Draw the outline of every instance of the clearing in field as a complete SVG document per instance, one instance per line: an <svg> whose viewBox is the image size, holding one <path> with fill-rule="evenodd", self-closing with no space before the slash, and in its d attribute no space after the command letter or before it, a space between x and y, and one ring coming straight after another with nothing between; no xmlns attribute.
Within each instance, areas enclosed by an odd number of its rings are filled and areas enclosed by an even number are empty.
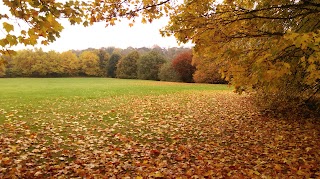
<svg viewBox="0 0 320 179"><path fill-rule="evenodd" d="M178 178L230 178L320 178L320 124L311 120L284 120L262 117L250 102L249 96L235 94L227 85L191 84L98 78L80 78L34 79L26 78L24 79L0 79L0 178L55 178L59 177L71 178L75 177L98 178Z"/></svg>

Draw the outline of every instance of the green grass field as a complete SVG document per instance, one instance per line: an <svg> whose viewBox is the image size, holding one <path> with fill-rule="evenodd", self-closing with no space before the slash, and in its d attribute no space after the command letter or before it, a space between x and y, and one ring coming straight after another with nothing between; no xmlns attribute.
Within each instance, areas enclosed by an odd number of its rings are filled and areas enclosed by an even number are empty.
<svg viewBox="0 0 320 179"><path fill-rule="evenodd" d="M308 121L303 123L269 118L260 115L251 103L249 95L236 95L231 88L225 85L194 84L100 78L17 78L15 79L0 79L0 178L74 178L78 177L85 178L208 178L289 178L315 178L320 177L320 145L319 124Z"/></svg>
<svg viewBox="0 0 320 179"><path fill-rule="evenodd" d="M106 98L111 96L128 95L153 95L166 94L184 91L197 90L195 91L208 90L231 90L225 85L194 84L181 83L161 82L152 81L134 80L103 78L26 78L0 79L1 88L0 91L1 98L9 99L19 99L26 100L33 99L58 98L56 97L72 98L79 97L84 99L95 98Z"/></svg>
<svg viewBox="0 0 320 179"><path fill-rule="evenodd" d="M32 119L35 115L29 113L31 109L42 110L54 110L56 109L75 113L80 112L83 110L109 110L113 107L121 105L131 105L129 101L133 98L140 98L146 96L150 96L167 95L175 93L210 91L229 91L232 89L225 85L192 84L150 81L101 78L16 78L14 79L0 79L1 88L0 89L0 109L9 113L15 113L15 115L7 118L15 119L19 116L26 116L20 120L27 120ZM6 116L0 116L0 123L4 122ZM97 103L90 105L84 105L87 103ZM108 101L107 105L102 103ZM97 102L101 100L101 104ZM67 105L75 105L72 107Z"/></svg>

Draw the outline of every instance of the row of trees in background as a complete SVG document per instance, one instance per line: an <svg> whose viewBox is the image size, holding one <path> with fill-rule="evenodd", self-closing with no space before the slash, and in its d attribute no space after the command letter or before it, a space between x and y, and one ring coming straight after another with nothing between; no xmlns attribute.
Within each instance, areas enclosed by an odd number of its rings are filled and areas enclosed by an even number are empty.
<svg viewBox="0 0 320 179"><path fill-rule="evenodd" d="M192 50L187 48L175 48L163 49L156 47L152 49L144 48L137 49L133 48L128 48L124 50L110 47L111 48L89 49L81 51L68 51L60 53L53 51L45 52L41 49L29 50L23 50L19 51L14 55L4 56L5 64L0 70L0 75L4 77L69 77L82 76L105 77L130 79L160 80L165 81L193 82L210 83L220 83L224 82L219 75L217 70L208 71L201 68L197 69L197 63L193 63L193 59ZM211 76L216 76L215 80Z"/></svg>

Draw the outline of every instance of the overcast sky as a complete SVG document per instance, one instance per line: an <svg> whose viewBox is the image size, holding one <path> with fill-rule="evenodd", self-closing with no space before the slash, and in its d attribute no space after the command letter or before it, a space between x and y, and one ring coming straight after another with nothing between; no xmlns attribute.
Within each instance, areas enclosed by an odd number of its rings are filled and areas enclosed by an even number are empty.
<svg viewBox="0 0 320 179"><path fill-rule="evenodd" d="M55 42L44 48L47 49L53 49L59 51L64 51L68 49L83 49L91 47L93 48L97 48L113 46L121 48L134 47L151 47L154 45L158 45L161 47L173 47L178 45L174 37L167 37L165 38L160 35L159 30L167 24L167 20L164 18L159 20L155 20L152 24L141 24L140 22L136 23L133 27L129 27L129 22L125 21L118 23L114 26L110 26L106 27L104 23L98 23L92 26L84 27L80 25L72 26L67 22L63 22L65 28L61 34L61 37Z"/></svg>
<svg viewBox="0 0 320 179"><path fill-rule="evenodd" d="M89 48L95 48L108 47L112 46L120 48L135 47L151 47L154 45L158 45L165 48L171 47L175 47L179 46L174 37L167 37L165 38L160 35L159 30L167 24L168 18L163 18L155 21L150 24L144 24L137 22L133 27L129 27L129 22L125 20L122 22L118 22L115 26L111 26L105 27L105 23L97 23L92 26L86 27L79 25L72 25L65 19L61 21L65 29L62 31L61 36L57 41L46 46L36 46L41 48L46 51L51 50L60 51L58 52L66 51L72 49L79 50ZM7 7L0 2L0 12L8 12ZM0 38L3 38L4 32L3 34L2 24L1 22L0 29ZM21 45L13 49L17 49L26 48L25 46ZM181 44L190 48L190 44L186 45ZM32 46L27 48L33 48Z"/></svg>

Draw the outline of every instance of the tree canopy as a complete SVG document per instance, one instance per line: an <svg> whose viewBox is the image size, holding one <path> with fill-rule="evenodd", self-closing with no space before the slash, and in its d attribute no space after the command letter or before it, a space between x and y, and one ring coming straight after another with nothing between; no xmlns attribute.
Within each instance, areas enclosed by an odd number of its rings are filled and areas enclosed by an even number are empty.
<svg viewBox="0 0 320 179"><path fill-rule="evenodd" d="M183 82L193 82L193 75L195 71L195 67L192 64L192 51L187 51L177 55L172 61L172 65L173 67L178 73L180 77Z"/></svg>
<svg viewBox="0 0 320 179"><path fill-rule="evenodd" d="M137 62L139 58L140 57L138 52L137 51L133 51L128 54L128 55L121 59L119 61L117 65L116 76L119 78L133 79L137 78Z"/></svg>
<svg viewBox="0 0 320 179"><path fill-rule="evenodd" d="M275 1L270 0L266 1L247 1L227 0L220 4L210 0L200 2L187 0L176 9L175 16L171 16L171 20L169 24L162 32L164 34L174 34L177 39L182 42L192 41L195 45L194 49L196 58L210 62L207 64L219 64L221 74L231 83L235 86L238 92L249 91L259 92L259 96L265 96L267 100L262 103L271 102L270 106L279 108L279 105L274 105L275 100L282 104L294 104L298 106L308 104L315 100L319 101L320 85L320 50L319 46L320 38L320 20L318 17L320 14L320 1L309 1L302 0L298 1L289 0ZM319 107L320 103L313 103L313 107Z"/></svg>
<svg viewBox="0 0 320 179"><path fill-rule="evenodd" d="M166 62L165 58L158 52L156 51L152 51L140 57L137 62L137 75L139 79L152 80L159 80L158 74L162 65Z"/></svg>

